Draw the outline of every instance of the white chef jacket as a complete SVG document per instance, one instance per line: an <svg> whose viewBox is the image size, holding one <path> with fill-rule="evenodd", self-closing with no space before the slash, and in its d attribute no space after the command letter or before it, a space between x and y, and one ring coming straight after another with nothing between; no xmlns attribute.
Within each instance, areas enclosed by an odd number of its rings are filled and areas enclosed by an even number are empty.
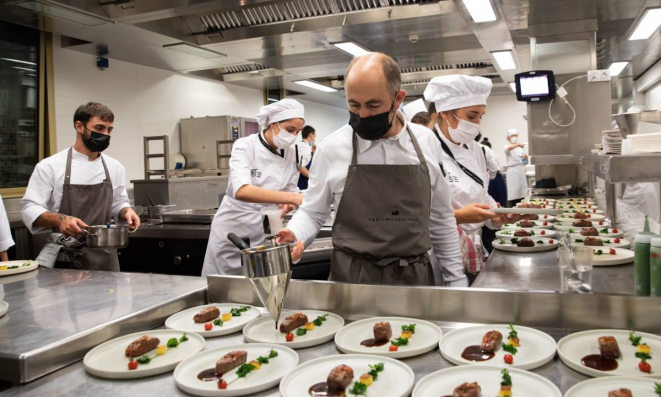
<svg viewBox="0 0 661 397"><path fill-rule="evenodd" d="M443 152L443 163L445 168L446 178L451 188L452 194L452 206L455 210L460 209L469 204L477 203L488 204L495 208L497 204L493 198L488 194L489 175L487 171L487 165L485 154L482 150L482 145L477 142L472 141L464 145L458 145L446 139L440 130L436 126L438 135L444 142L455 157L456 161ZM493 229L491 221L459 225L464 231L470 235L479 232L484 224ZM459 168L457 161L471 171L483 181L484 186L480 185Z"/></svg>
<svg viewBox="0 0 661 397"><path fill-rule="evenodd" d="M11 247L15 245L14 241L11 235L11 231L3 201L0 195L0 252L5 252Z"/></svg>
<svg viewBox="0 0 661 397"><path fill-rule="evenodd" d="M481 145L484 151L489 178L490 180L494 180L500 168L499 162L496 155L493 152L491 148L485 145Z"/></svg>
<svg viewBox="0 0 661 397"><path fill-rule="evenodd" d="M456 223L453 210L450 204L450 191L441 171L442 150L438 141L425 127L406 122L401 112L396 114L404 123L403 129L395 136L385 140L368 141L358 137L358 151L357 160L359 164L378 164L397 165L420 164L417 155L406 129L408 125L419 143L428 165L432 189L431 214L429 224L432 245L441 265L444 281L449 282L465 279L458 241ZM315 156L315 166L311 168L308 189L302 205L287 226L296 236L298 240L306 241L315 236L328 217L331 204L338 209L341 199L353 153L352 147L353 131L349 125L345 125L319 143Z"/></svg>
<svg viewBox="0 0 661 397"><path fill-rule="evenodd" d="M504 146L508 168L509 167L523 165L523 160L525 152L522 148L518 147L512 150L507 149L513 144L508 144Z"/></svg>
<svg viewBox="0 0 661 397"><path fill-rule="evenodd" d="M58 213L62 198L68 148L43 160L37 164L30 178L26 192L21 201L21 209L22 219L27 228L33 233L39 232L45 228L33 226L34 221L43 213L48 212ZM71 184L89 185L102 183L106 177L101 157L105 160L111 180L113 189L112 214L115 218L122 209L131 205L125 187L125 168L116 160L102 153L97 159L90 161L87 156L72 149Z"/></svg>
<svg viewBox="0 0 661 397"><path fill-rule="evenodd" d="M299 164L301 166L307 166L307 165L310 161L312 154L312 149L309 143L305 141L297 142L299 160L298 158Z"/></svg>

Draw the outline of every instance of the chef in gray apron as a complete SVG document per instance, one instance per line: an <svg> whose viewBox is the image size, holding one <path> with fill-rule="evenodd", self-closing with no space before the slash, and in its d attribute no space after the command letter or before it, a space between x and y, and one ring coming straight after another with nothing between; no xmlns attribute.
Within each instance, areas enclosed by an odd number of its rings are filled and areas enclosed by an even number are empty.
<svg viewBox="0 0 661 397"><path fill-rule="evenodd" d="M52 229L50 251L58 252L52 245L63 245L55 261L56 267L92 270L119 271L119 264L116 249L90 249L84 244L83 229L89 225L101 225L110 223L113 218L127 222L131 229L138 227L140 223L139 218L131 208L125 188L125 169L117 160L100 153L109 146L111 132L113 128L114 116L111 110L99 103L90 102L79 107L74 115L74 126L77 133L74 145L38 163L31 177L25 194L21 202L23 221L32 233L47 229ZM70 237L78 238L80 245Z"/></svg>
<svg viewBox="0 0 661 397"><path fill-rule="evenodd" d="M406 95L401 89L401 76L394 60L383 54L370 53L353 59L345 75L345 88L350 117L349 123L319 143L304 202L286 228L279 232L281 241L308 241L315 236L328 217L332 203L337 210L332 231L333 249L330 279L334 281L373 284L433 285L434 278L427 251L433 246L439 261L445 285L468 286L461 262L456 223L450 201L450 191L441 169L442 150L437 140L425 127L408 123L398 109Z"/></svg>

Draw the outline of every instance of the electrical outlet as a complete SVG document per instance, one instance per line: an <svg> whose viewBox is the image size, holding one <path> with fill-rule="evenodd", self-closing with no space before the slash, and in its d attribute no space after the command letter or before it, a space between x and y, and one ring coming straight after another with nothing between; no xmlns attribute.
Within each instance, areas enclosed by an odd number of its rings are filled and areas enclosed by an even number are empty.
<svg viewBox="0 0 661 397"><path fill-rule="evenodd" d="M588 82L599 82L610 81L611 79L610 71L608 70L590 70L587 75L588 79Z"/></svg>

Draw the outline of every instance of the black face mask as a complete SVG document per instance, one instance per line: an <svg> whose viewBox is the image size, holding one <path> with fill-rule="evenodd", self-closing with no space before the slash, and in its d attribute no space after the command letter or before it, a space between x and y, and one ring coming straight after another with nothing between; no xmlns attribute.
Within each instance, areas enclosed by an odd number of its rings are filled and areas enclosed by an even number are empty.
<svg viewBox="0 0 661 397"><path fill-rule="evenodd" d="M83 133L83 143L90 151L95 152L101 152L108 148L110 141L110 135L102 134L95 131L92 131L86 128L84 129L90 133L89 137L86 137Z"/></svg>
<svg viewBox="0 0 661 397"><path fill-rule="evenodd" d="M350 117L349 124L358 135L360 137L365 140L373 141L381 138L388 132L392 125L392 120L389 116L394 106L395 101L394 99L389 111L376 115L362 118L358 115L356 113L350 112Z"/></svg>

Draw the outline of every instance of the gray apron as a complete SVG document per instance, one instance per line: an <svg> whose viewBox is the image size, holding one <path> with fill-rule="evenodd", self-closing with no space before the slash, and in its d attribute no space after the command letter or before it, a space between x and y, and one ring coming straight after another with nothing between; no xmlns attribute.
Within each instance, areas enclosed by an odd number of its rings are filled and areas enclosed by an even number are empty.
<svg viewBox="0 0 661 397"><path fill-rule="evenodd" d="M101 225L108 224L112 218L113 187L105 160L101 158L106 178L102 183L91 185L70 184L72 157L72 147L68 152L62 198L59 213L79 218L88 225ZM64 267L102 271L120 271L116 249L92 249L83 244L82 249L82 255L66 252L65 254L72 266L68 266L59 262L57 267Z"/></svg>
<svg viewBox="0 0 661 397"><path fill-rule="evenodd" d="M338 208L332 231L333 250L330 277L332 281L371 284L434 285L433 271L427 253L431 247L429 226L431 197L431 185L428 167L417 140L407 126L408 132L419 160L420 165L358 165L357 160L357 135L353 135L353 152L340 204Z"/></svg>

